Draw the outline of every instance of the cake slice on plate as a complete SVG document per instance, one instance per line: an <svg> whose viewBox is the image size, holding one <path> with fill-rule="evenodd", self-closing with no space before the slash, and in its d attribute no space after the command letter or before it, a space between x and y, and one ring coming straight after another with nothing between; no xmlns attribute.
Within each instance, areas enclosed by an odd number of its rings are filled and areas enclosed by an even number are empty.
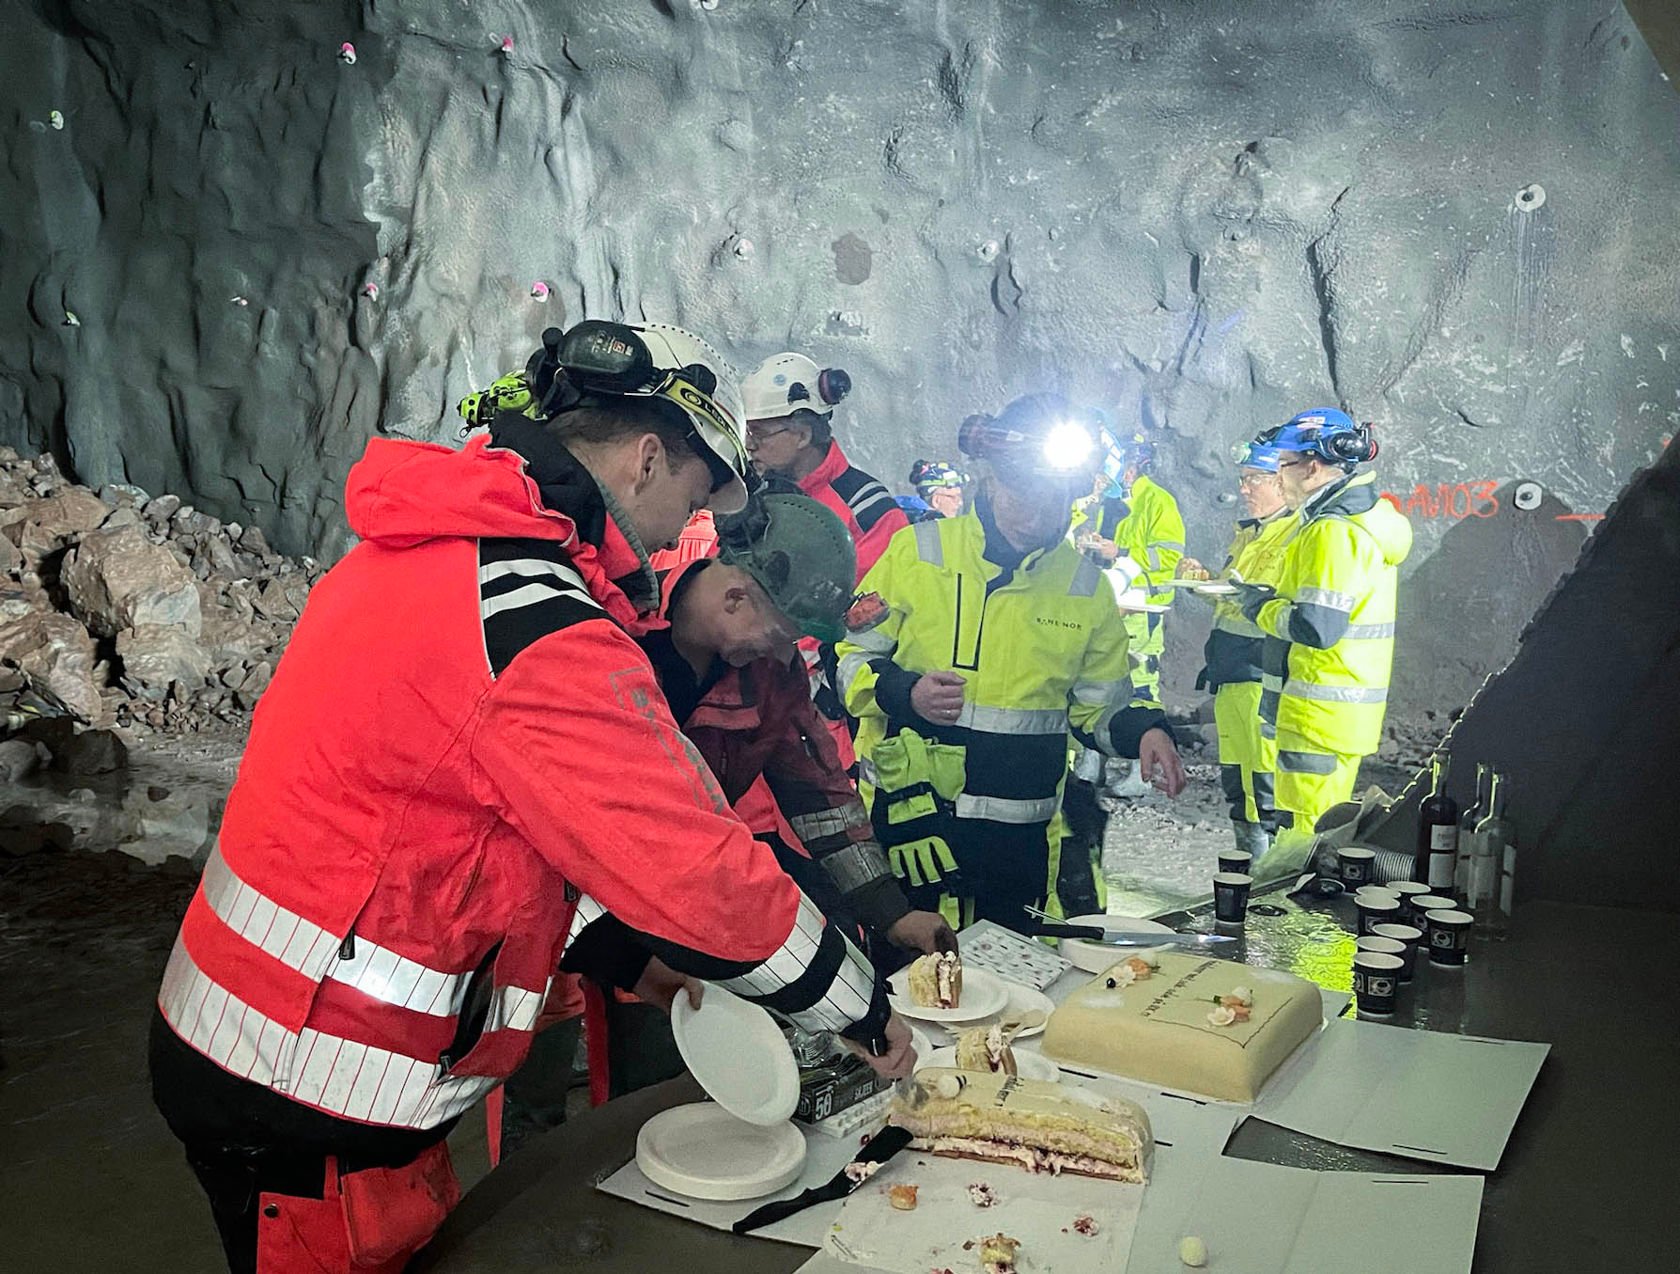
<svg viewBox="0 0 1680 1274"><path fill-rule="evenodd" d="M959 1033L956 1040L955 1057L957 1067L962 1070L995 1073L1013 1076L1018 1073L1016 1060L1007 1034L1000 1023L994 1023L989 1026L976 1027Z"/></svg>
<svg viewBox="0 0 1680 1274"><path fill-rule="evenodd" d="M960 955L954 952L922 955L909 966L907 982L912 1003L918 1006L945 1009L959 1008L962 989L962 965Z"/></svg>

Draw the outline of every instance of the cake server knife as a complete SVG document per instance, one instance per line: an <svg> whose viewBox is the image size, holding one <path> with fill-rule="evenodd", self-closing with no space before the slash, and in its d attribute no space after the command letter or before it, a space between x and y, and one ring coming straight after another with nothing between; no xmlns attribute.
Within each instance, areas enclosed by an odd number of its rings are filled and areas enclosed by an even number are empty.
<svg viewBox="0 0 1680 1274"><path fill-rule="evenodd" d="M810 1188L791 1198L765 1204L732 1224L732 1233L744 1234L782 1220L817 1204L843 1199L857 1188L866 1177L853 1180L848 1174L849 1164L824 1185ZM852 1164L883 1164L908 1145L913 1136L909 1130L895 1125L888 1125L875 1135L853 1160Z"/></svg>
<svg viewBox="0 0 1680 1274"><path fill-rule="evenodd" d="M1224 935L1192 933L1147 933L1135 931L1115 933L1094 925L1078 925L1051 923L1041 923L1035 927L1035 936L1077 939L1120 948L1143 949L1163 947L1176 947L1198 949L1218 948L1236 941L1235 937Z"/></svg>

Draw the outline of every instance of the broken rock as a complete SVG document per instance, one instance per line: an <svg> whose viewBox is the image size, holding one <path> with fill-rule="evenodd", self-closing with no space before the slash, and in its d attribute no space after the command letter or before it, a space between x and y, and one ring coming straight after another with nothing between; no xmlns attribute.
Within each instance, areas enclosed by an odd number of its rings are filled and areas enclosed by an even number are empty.
<svg viewBox="0 0 1680 1274"><path fill-rule="evenodd" d="M90 722L101 719L103 704L93 673L96 656L94 642L80 623L66 615L38 611L12 621L0 621L0 660L13 660L38 686L44 687L78 715Z"/></svg>
<svg viewBox="0 0 1680 1274"><path fill-rule="evenodd" d="M74 612L97 636L116 636L121 630L142 625L178 626L194 637L201 631L202 617L198 592L192 574L182 568L167 549L151 543L139 527L127 526L86 534L67 559L60 573Z"/></svg>
<svg viewBox="0 0 1680 1274"><path fill-rule="evenodd" d="M126 768L128 761L127 747L113 731L99 729L89 729L76 734L54 751L52 759L52 770L75 776L88 776L115 772Z"/></svg>
<svg viewBox="0 0 1680 1274"><path fill-rule="evenodd" d="M9 784L15 783L33 773L39 764L40 758L33 743L23 739L11 739L0 743L0 779Z"/></svg>
<svg viewBox="0 0 1680 1274"><path fill-rule="evenodd" d="M172 685L193 689L203 684L209 675L212 663L210 654L181 627L173 625L144 624L118 633L116 646L123 663L125 682L136 688L144 698L160 700L168 694Z"/></svg>
<svg viewBox="0 0 1680 1274"><path fill-rule="evenodd" d="M99 526L112 511L91 492L81 487L69 486L50 496L25 505L26 516L9 530L26 559L35 561L67 545Z"/></svg>

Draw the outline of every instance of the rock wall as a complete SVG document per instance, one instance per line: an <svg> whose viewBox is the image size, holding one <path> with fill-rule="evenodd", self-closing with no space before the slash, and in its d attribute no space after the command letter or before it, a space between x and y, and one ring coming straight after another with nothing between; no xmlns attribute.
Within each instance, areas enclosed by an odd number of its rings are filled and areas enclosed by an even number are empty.
<svg viewBox="0 0 1680 1274"><path fill-rule="evenodd" d="M787 345L850 369L858 387L837 425L858 460L896 484L915 455L951 455L955 421L1027 389L1056 385L1152 429L1161 441L1160 478L1183 502L1193 551L1217 558L1232 515L1230 445L1299 407L1333 400L1380 426L1382 481L1417 520L1401 685L1410 704L1452 701L1508 656L1522 618L1572 561L1584 524L1549 525L1513 587L1501 546L1553 519L1597 514L1680 420L1679 105L1621 5L1607 1L1201 0L1140 4L1034 0L618 0L613 4L189 0L0 0L8 41L8 159L0 179L0 442L53 453L77 481L179 492L219 519L263 526L279 548L333 558L347 543L340 502L344 474L373 432L452 439L454 399L522 360L544 326L592 314L665 317L708 332L744 365ZM1187 613L1173 622L1169 685L1192 677L1202 620ZM1484 626L1446 589L1416 586L1423 570L1499 594ZM1511 507L1517 481L1540 485L1545 512ZM1450 534L1458 526L1519 516L1500 536Z"/></svg>

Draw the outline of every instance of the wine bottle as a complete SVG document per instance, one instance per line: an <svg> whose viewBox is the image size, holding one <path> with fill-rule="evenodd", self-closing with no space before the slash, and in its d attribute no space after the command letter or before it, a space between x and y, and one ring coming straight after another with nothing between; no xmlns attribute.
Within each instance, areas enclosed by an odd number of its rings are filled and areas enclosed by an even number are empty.
<svg viewBox="0 0 1680 1274"><path fill-rule="evenodd" d="M1475 801L1461 813L1458 823L1457 853L1454 880L1455 897L1468 902L1471 890L1472 861L1476 851L1477 829L1490 810L1485 797L1491 769L1487 763L1478 763L1476 769Z"/></svg>
<svg viewBox="0 0 1680 1274"><path fill-rule="evenodd" d="M1504 939L1509 935L1514 898L1514 880L1517 863L1517 849L1514 826L1507 817L1508 780L1502 773L1494 772L1489 799L1490 812L1482 821L1477 830L1479 846L1488 874L1496 877L1489 890L1488 905L1477 915L1486 915L1484 930L1491 938Z"/></svg>
<svg viewBox="0 0 1680 1274"><path fill-rule="evenodd" d="M1437 893L1451 892L1456 868L1459 806L1445 790L1450 768L1450 755L1441 749L1432 756L1432 782L1430 795L1420 804L1414 876Z"/></svg>

